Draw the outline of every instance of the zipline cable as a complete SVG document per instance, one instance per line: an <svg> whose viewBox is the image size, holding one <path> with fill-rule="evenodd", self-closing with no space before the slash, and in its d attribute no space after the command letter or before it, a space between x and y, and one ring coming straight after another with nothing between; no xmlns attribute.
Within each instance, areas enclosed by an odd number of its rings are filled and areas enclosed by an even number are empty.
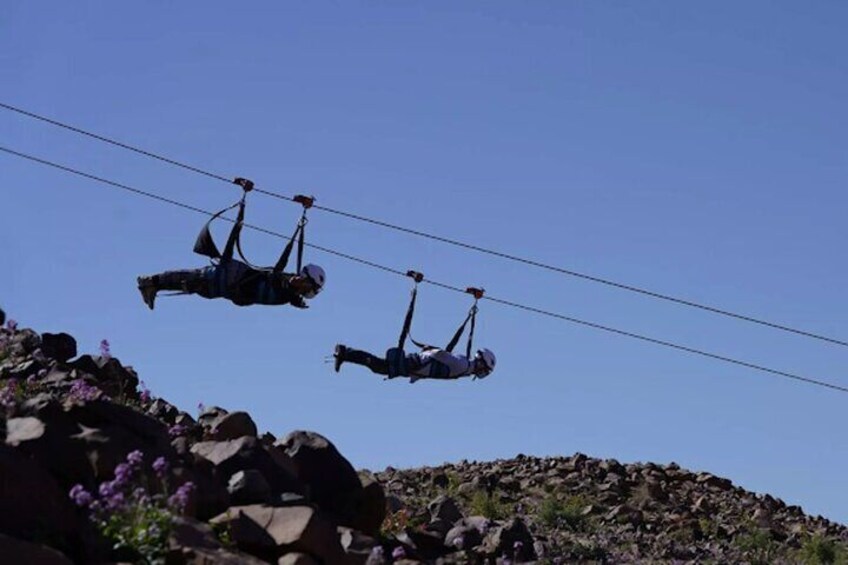
<svg viewBox="0 0 848 565"><path fill-rule="evenodd" d="M457 240L402 226L356 214L316 204L315 209L367 223L485 254L619 289L738 320L841 346L848 347L847 341L761 319L686 299L576 271ZM205 176L231 184L231 179L107 137L1 102L0 108L80 134ZM255 188L255 192L294 203L294 198L276 192Z"/></svg>
<svg viewBox="0 0 848 565"><path fill-rule="evenodd" d="M483 299L499 304L623 336L736 365L814 385L848 393L848 388L827 382L725 356L694 348L567 316L546 310L486 295ZM134 193L208 216L215 216L213 212L88 173L50 161L0 146L0 151L24 159ZM406 272L311 243L305 245L317 250L393 274L406 277ZM245 223L244 227L286 240L288 236L278 232L261 227ZM465 289L425 278L425 282L437 287L465 294ZM232 219L222 216L221 218L233 223Z"/></svg>

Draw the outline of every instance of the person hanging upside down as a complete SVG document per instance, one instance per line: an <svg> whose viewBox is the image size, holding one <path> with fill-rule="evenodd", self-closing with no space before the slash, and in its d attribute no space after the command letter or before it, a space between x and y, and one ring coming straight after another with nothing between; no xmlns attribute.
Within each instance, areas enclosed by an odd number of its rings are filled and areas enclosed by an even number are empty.
<svg viewBox="0 0 848 565"><path fill-rule="evenodd" d="M435 379L448 380L471 376L476 379L484 378L493 372L496 362L496 357L492 351L485 348L478 350L474 358L470 359L466 356L452 353L444 349L431 346L424 347L420 352L404 354L402 350L392 348L386 357L379 357L368 352L351 348L338 343L334 353L336 373L344 362L365 366L375 373L392 378L399 376L406 376L410 378L410 384L422 379ZM397 351L400 355L392 355Z"/></svg>
<svg viewBox="0 0 848 565"><path fill-rule="evenodd" d="M240 201L212 216L201 231L195 244L194 252L212 258L213 264L204 268L168 271L154 275L138 277L137 283L145 303L152 311L157 293L164 290L188 294L196 294L205 298L226 298L238 306L257 305L291 305L298 308L308 308L304 299L312 299L323 289L326 279L326 272L319 266L310 263L301 268L306 220L306 209L312 206L313 198L299 195L293 199L304 206L303 215L291 239L274 268L253 267L245 258L241 250L240 236L244 223L245 196L253 187L253 183L246 179L238 178L233 182L243 187L244 194ZM235 207L239 207L238 216L232 229L223 253L219 252L210 232L210 224L223 213ZM297 273L288 273L284 271L296 239L298 243ZM243 262L233 258L236 248Z"/></svg>

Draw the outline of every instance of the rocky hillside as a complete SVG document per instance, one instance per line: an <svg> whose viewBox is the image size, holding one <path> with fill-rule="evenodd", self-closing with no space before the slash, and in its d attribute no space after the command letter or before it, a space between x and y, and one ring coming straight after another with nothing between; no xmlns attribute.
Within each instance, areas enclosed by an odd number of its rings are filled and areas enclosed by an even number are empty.
<svg viewBox="0 0 848 565"><path fill-rule="evenodd" d="M626 464L579 455L542 459L520 455L509 461L463 463L411 470L356 471L328 440L315 432L295 431L281 437L259 433L250 415L214 407L201 410L196 418L147 392L133 369L112 356L104 340L97 355L78 355L76 340L67 334L38 334L8 321L0 333L0 563L42 564L153 563L184 564L365 564L431 562L452 563L597 562L844 563L848 531L844 526L804 515L801 509L769 496L754 495L708 473L692 473L674 465Z"/></svg>

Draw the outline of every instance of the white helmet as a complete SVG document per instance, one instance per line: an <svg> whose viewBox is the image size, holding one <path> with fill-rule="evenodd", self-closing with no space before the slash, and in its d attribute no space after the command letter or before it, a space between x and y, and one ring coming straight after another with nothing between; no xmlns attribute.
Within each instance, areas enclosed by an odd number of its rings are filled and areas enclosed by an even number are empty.
<svg viewBox="0 0 848 565"><path fill-rule="evenodd" d="M300 274L308 279L313 285L313 290L307 292L302 295L306 298L313 298L322 290L326 280L326 273L321 267L313 264L307 264L301 270Z"/></svg>
<svg viewBox="0 0 848 565"><path fill-rule="evenodd" d="M483 348L477 351L476 358L482 361L482 362L488 370L487 374L492 372L495 368L496 362L496 356L491 350L486 348Z"/></svg>

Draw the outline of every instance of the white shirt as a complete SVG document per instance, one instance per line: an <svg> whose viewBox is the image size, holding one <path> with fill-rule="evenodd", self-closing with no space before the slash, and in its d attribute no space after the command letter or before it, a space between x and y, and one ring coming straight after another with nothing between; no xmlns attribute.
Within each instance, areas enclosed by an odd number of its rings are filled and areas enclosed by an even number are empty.
<svg viewBox="0 0 848 565"><path fill-rule="evenodd" d="M428 349L417 353L424 364L419 370L410 372L412 375L424 377L428 376L430 372L430 365L428 361L433 360L437 361L447 366L450 371L449 378L464 376L472 373L472 364L466 356L454 354L441 349Z"/></svg>

